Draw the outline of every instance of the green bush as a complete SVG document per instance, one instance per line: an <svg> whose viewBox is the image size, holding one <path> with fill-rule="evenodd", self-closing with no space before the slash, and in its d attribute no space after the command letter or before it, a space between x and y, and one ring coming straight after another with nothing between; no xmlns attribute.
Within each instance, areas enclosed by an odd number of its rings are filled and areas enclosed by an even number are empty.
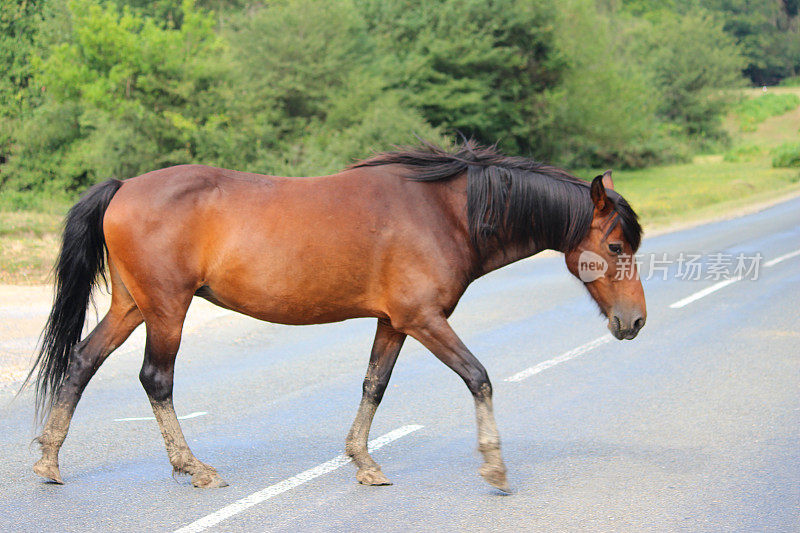
<svg viewBox="0 0 800 533"><path fill-rule="evenodd" d="M772 150L771 154L773 158L772 163L773 167L800 167L800 142L788 142L779 146Z"/></svg>
<svg viewBox="0 0 800 533"><path fill-rule="evenodd" d="M45 213L63 215L76 199L63 193L48 194L40 193L34 194L28 191L4 190L0 197L0 212L32 211L40 213Z"/></svg>
<svg viewBox="0 0 800 533"><path fill-rule="evenodd" d="M744 131L754 131L760 123L770 117L780 115L800 106L800 97L794 94L779 94L765 93L759 96L742 101L735 109L735 113L737 117L740 128Z"/></svg>

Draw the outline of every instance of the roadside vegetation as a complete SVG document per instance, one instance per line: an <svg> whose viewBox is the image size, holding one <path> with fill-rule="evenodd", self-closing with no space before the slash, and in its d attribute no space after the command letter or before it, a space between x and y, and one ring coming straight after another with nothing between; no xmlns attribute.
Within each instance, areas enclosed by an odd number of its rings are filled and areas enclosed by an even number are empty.
<svg viewBox="0 0 800 533"><path fill-rule="evenodd" d="M793 106L765 117L753 128L740 126L749 122L742 119L742 113L751 116L752 108L767 108L774 105L736 106L726 118L725 123L730 141L727 148L694 156L691 162L668 165L660 165L642 169L614 171L615 184L638 211L647 229L652 229L725 214L735 214L749 205L800 192L800 86L791 88L769 88L766 93L759 89L745 89L743 102L757 102L761 99L776 101L770 97L777 94L794 98L780 100L794 102Z"/></svg>
<svg viewBox="0 0 800 533"><path fill-rule="evenodd" d="M778 94L770 93L766 93L761 96L746 98L735 108L735 113L742 131L754 131L760 123L770 117L780 115L800 106L800 96L792 93L782 93Z"/></svg>
<svg viewBox="0 0 800 533"><path fill-rule="evenodd" d="M618 189L629 198L649 228L730 207L730 203L782 194L798 186L800 110L800 20L797 2L729 0L694 1L625 0L611 4L597 0L375 0L249 2L244 0L115 0L26 1L0 0L0 68L9 75L0 78L0 282L41 283L52 265L60 220L70 205L85 188L108 177L127 178L159 167L193 162L281 175L312 175L333 172L370 153L423 138L447 145L459 132L485 143L497 142L504 152L553 162L588 178L598 169L613 168Z"/></svg>
<svg viewBox="0 0 800 533"><path fill-rule="evenodd" d="M800 142L787 142L775 148L771 151L772 157L773 155L772 163L774 167L800 168Z"/></svg>

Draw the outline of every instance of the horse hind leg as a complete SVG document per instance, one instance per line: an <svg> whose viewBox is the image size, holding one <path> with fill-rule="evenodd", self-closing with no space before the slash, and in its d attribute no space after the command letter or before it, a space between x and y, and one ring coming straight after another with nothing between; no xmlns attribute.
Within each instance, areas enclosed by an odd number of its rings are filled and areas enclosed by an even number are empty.
<svg viewBox="0 0 800 533"><path fill-rule="evenodd" d="M41 446L42 457L33 467L35 473L56 483L63 483L60 473L58 461L58 453L66 437L72 416L84 390L90 380L109 355L128 338L133 331L143 320L138 308L125 287L116 276L112 267L111 271L112 287L112 297L111 306L107 314L88 336L75 346L68 368L67 374L48 417L42 434L36 439Z"/></svg>
<svg viewBox="0 0 800 533"><path fill-rule="evenodd" d="M174 472L191 475L192 485L202 488L212 488L228 486L214 468L202 462L196 458L188 446L176 415L173 404L173 383L175 359L179 348L183 321L191 299L191 293L185 298L175 298L158 306L158 310L151 308L144 312L147 331L145 353L140 375L140 380L146 392L165 443L166 451Z"/></svg>

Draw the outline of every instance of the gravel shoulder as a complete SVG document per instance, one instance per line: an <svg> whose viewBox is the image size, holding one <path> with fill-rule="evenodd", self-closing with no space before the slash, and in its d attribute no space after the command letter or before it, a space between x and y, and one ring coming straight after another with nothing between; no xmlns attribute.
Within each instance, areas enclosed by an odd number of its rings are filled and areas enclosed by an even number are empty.
<svg viewBox="0 0 800 533"><path fill-rule="evenodd" d="M0 388L5 389L11 388L18 389L31 367L40 334L46 322L53 300L53 290L51 286L43 285L29 286L0 284ZM232 313L196 297L192 303L185 324L186 331ZM97 290L95 296L96 309L89 309L86 331L90 331L110 306L110 295ZM144 347L144 328L140 326L117 351L123 353L127 352L142 351Z"/></svg>

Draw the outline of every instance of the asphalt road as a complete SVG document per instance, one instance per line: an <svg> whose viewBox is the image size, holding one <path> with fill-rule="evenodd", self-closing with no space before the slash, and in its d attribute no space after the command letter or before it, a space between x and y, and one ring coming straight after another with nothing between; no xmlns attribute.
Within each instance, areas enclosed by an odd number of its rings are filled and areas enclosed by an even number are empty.
<svg viewBox="0 0 800 533"><path fill-rule="evenodd" d="M215 466L231 486L213 490L193 489L187 477L173 479L155 420L134 420L152 415L137 378L141 355L129 352L113 355L85 391L60 458L64 487L43 482L30 471L39 454L33 446L32 399L28 392L12 403L9 391L0 391L0 529L11 531L174 531L224 511L231 515L207 531L422 531L443 530L496 531L800 531L800 254L766 267L764 262L800 250L800 198L751 215L644 240L644 253L712 252L763 254L758 281L739 280L677 309L670 305L717 282L676 280L674 266L667 278L645 281L649 320L636 340L603 342L583 353L570 351L606 334L605 325L582 286L568 274L560 257L532 258L493 273L471 286L452 319L454 327L488 369L495 387L495 408L514 494L503 496L479 479L472 400L460 379L411 339L406 344L373 427L372 439L404 427L408 432L373 453L394 486L368 487L356 484L354 466L334 464L300 475L339 456L358 403L374 327L373 319L299 328L266 324L233 314L195 328L183 341L176 371L176 407L179 415L196 414L181 423L197 457ZM533 366L535 373L517 382L505 379ZM256 493L249 505L235 502Z"/></svg>

